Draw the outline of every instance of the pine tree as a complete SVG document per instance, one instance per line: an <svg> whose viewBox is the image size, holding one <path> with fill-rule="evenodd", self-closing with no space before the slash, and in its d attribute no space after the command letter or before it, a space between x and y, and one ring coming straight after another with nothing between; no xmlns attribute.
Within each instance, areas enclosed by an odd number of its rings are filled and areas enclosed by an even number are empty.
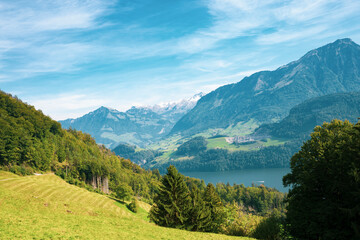
<svg viewBox="0 0 360 240"><path fill-rule="evenodd" d="M211 224L208 225L205 229L205 231L212 232L219 232L221 231L221 227L224 222L226 218L226 214L224 210L224 207L218 194L217 193L215 188L213 184L209 183L206 188L204 195L205 206L208 208L211 214Z"/></svg>
<svg viewBox="0 0 360 240"><path fill-rule="evenodd" d="M210 209L206 206L204 200L202 199L202 195L200 191L196 186L197 185L192 185L191 188L191 202L189 210L187 229L193 231L205 231L210 227L211 223L212 222Z"/></svg>
<svg viewBox="0 0 360 240"><path fill-rule="evenodd" d="M149 215L151 220L157 224L161 226L171 227L176 228L185 228L188 214L190 201L189 190L185 183L184 178L177 170L174 166L169 166L167 174L162 178L160 187L158 195L154 199L154 204L150 211Z"/></svg>

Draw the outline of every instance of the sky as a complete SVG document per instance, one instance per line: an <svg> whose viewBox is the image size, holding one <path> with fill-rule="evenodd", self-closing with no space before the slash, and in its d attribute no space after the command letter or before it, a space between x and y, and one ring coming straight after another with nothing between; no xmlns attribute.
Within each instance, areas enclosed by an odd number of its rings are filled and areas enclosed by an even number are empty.
<svg viewBox="0 0 360 240"><path fill-rule="evenodd" d="M106 106L123 111L133 106L145 106L188 98L199 92L209 92L223 85L237 82L257 71L272 70L297 59L309 51L341 38L349 38L360 44L360 0L354 0L159 0L0 0L0 89L18 97L56 120L79 117L101 106Z"/></svg>

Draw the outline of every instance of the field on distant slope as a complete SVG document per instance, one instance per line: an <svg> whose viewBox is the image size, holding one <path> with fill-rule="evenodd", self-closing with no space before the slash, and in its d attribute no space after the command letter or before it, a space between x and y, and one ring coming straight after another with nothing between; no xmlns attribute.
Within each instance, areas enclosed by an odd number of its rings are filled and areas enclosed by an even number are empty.
<svg viewBox="0 0 360 240"><path fill-rule="evenodd" d="M264 140L258 140L250 143L244 144L231 144L226 141L225 137L218 137L220 138L216 138L206 139L208 143L207 148L210 149L214 149L218 148L227 149L231 151L249 151L258 150L261 148L272 146L277 146L282 145L286 143L286 139L274 138L268 138Z"/></svg>
<svg viewBox="0 0 360 240"><path fill-rule="evenodd" d="M159 227L144 220L144 215L145 209L140 209L140 214L134 214L129 211L122 205L104 195L93 193L81 188L68 184L60 178L52 174L37 176L20 177L11 173L0 171L0 239L250 239L248 238L237 238L223 235L204 233L190 232L181 230ZM145 204L143 207L148 208Z"/></svg>

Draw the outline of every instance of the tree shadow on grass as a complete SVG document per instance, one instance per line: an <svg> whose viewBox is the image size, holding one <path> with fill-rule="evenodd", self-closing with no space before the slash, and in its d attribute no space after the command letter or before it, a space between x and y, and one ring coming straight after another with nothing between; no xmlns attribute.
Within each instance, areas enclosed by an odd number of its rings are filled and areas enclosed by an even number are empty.
<svg viewBox="0 0 360 240"><path fill-rule="evenodd" d="M108 196L108 198L113 200L121 204L126 205L128 204L126 201L118 199L118 198L112 196Z"/></svg>

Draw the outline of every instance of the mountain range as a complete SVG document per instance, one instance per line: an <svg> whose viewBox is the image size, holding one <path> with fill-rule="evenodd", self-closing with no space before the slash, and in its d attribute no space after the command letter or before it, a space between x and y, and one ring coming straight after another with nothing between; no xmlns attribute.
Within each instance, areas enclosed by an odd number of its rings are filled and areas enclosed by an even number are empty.
<svg viewBox="0 0 360 240"><path fill-rule="evenodd" d="M178 146L177 150L171 153L169 157L161 156L150 161L150 157L140 163L145 163L145 167L152 168L157 168L164 172L170 163L182 171L216 171L233 170L247 168L272 168L289 167L290 158L299 150L301 145L310 137L310 134L317 125L321 125L325 122L329 122L334 119L343 120L348 120L353 123L357 122L360 115L360 92L351 92L349 93L338 93L312 98L297 105L292 108L289 115L277 123L263 124L252 134L242 137L238 137L236 141L226 145L225 137L221 135L207 138L201 137L195 137ZM129 157L135 159L140 155L141 151ZM186 154L179 154L180 150L183 153L186 148ZM146 151L141 154L145 155Z"/></svg>
<svg viewBox="0 0 360 240"><path fill-rule="evenodd" d="M200 93L189 99L177 102L145 107L134 107L125 112L102 107L80 118L61 121L62 126L66 128L71 127L91 134L98 142L114 149L120 143L132 144L142 147L151 147L152 151L142 152L138 149L121 146L115 151L120 155L125 154L124 149L132 149L126 152L127 156L135 159L138 164L143 164L147 167L165 169L170 163L185 171L190 169L200 171L205 169L213 171L238 168L275 167L288 166L289 160L315 126L335 118L356 122L359 113L360 97L360 46L350 39L344 38L310 51L299 59L272 71L260 71L236 83L223 86L205 95ZM208 143L207 149L193 156L181 157L173 154L179 146L197 136L203 136ZM238 142L230 143L229 138L238 139ZM251 141L243 145L248 135Z"/></svg>
<svg viewBox="0 0 360 240"><path fill-rule="evenodd" d="M101 107L79 118L73 119L67 119L60 122L63 128L71 128L91 134L96 140L98 144L103 144L110 148L115 148L120 143L129 143L143 147L162 138L168 134L176 122L195 106L197 102L204 94L202 93L198 93L190 98L175 102L166 103L152 106L140 107L133 107L125 112L121 112L117 110L105 107Z"/></svg>
<svg viewBox="0 0 360 240"><path fill-rule="evenodd" d="M306 54L298 60L281 67L273 71L264 71L258 72L236 83L223 86L208 94L199 100L198 104L181 119L177 122L171 131L171 134L178 133L186 136L195 134L211 128L226 128L232 125L253 119L259 124L264 123L276 122L284 118L292 107L308 99L329 94L354 91L360 91L360 46L355 43L350 39L341 39L311 51Z"/></svg>

